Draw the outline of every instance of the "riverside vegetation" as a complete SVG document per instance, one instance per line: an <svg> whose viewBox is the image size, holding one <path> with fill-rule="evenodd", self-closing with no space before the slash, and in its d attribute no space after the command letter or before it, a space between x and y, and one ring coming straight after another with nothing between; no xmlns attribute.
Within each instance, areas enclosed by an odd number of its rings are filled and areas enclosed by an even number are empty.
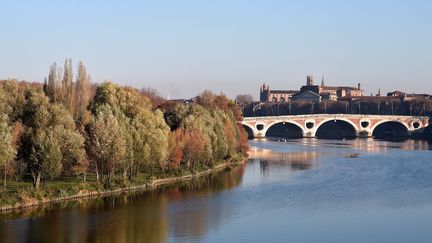
<svg viewBox="0 0 432 243"><path fill-rule="evenodd" d="M110 82L92 84L83 62L79 63L75 79L71 60L67 58L62 69L54 63L50 68L48 77L43 84L5 80L0 82L0 164L3 181L3 185L0 190L0 206L16 206L48 201L56 198L83 194L87 192L99 192L147 183L156 179L187 175L206 170L222 163L243 161L248 149L247 136L237 121L242 119L240 108L223 94L218 95L205 91L194 98L193 102L166 101L153 89L138 89L120 86Z"/></svg>

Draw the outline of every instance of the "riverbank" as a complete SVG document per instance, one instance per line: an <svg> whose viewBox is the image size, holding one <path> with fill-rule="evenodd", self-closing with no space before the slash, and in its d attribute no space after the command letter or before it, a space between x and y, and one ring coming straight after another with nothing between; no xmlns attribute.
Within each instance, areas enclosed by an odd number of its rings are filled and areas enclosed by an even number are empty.
<svg viewBox="0 0 432 243"><path fill-rule="evenodd" d="M79 190L76 194L51 198L44 197L40 198L34 197L24 197L23 201L8 205L0 205L0 213L18 210L50 204L81 199L90 199L102 196L106 196L136 191L147 191L154 190L162 186L168 185L180 182L183 182L208 175L212 173L216 173L232 167L241 166L245 164L246 158L240 160L232 161L232 160L219 163L214 166L215 167L205 169L198 171L190 171L190 174L178 176L173 176L165 178L151 179L141 184L124 186L119 188L114 188L98 190Z"/></svg>

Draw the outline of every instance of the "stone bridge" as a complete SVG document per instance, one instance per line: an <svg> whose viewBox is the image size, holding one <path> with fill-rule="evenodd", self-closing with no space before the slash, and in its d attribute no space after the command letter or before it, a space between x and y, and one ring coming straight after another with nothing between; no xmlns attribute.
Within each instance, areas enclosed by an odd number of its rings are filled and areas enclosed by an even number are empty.
<svg viewBox="0 0 432 243"><path fill-rule="evenodd" d="M413 132L424 130L429 124L429 117L417 116L376 115L344 114L313 114L309 115L297 115L275 116L251 117L247 117L241 122L247 131L249 136L254 138L273 137L289 137L293 138L310 137L324 138L343 137L385 137L387 136L400 137L410 136Z"/></svg>

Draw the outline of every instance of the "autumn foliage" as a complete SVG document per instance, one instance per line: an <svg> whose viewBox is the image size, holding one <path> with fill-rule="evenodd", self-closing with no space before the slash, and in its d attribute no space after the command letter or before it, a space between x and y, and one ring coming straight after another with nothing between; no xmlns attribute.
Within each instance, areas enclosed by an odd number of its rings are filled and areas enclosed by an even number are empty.
<svg viewBox="0 0 432 243"><path fill-rule="evenodd" d="M165 172L214 166L217 162L243 159L247 152L247 137L244 130L238 123L242 118L240 108L223 94L215 94L206 90L189 102L165 101L156 90L149 88L139 90L131 87L123 87L108 81L96 85L91 83L90 77L82 61L78 64L75 77L71 59L66 59L63 69L55 63L49 68L48 76L43 85L12 80L0 81L0 135L3 141L0 147L0 164L5 186L8 178L22 181L31 176L34 187L38 188L41 181L55 179L61 177L80 177L85 182L88 173L95 173L98 182L110 183L114 177L132 180L141 173Z"/></svg>

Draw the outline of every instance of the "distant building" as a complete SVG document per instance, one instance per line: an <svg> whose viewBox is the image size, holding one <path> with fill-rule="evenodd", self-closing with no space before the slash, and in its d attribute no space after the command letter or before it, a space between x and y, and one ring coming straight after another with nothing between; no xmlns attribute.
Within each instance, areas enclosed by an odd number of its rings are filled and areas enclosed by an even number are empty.
<svg viewBox="0 0 432 243"><path fill-rule="evenodd" d="M270 90L269 86L265 84L263 84L260 89L260 101L265 102L285 102L290 101L292 96L300 91L296 90Z"/></svg>
<svg viewBox="0 0 432 243"><path fill-rule="evenodd" d="M387 93L387 97L397 97L404 101L415 100L429 99L431 96L432 95L426 94L419 94L411 93L413 94L408 94L404 92L398 91L395 91Z"/></svg>
<svg viewBox="0 0 432 243"><path fill-rule="evenodd" d="M324 83L324 77L322 80L321 85L314 85L313 75L308 75L306 85L301 87L300 92L311 91L322 96L323 100L336 100L343 97L348 96L354 97L363 96L365 92L361 89L360 82L357 87L339 86L326 86Z"/></svg>
<svg viewBox="0 0 432 243"><path fill-rule="evenodd" d="M322 98L321 95L318 94L312 91L308 90L305 90L307 91L297 93L292 96L292 99L295 100L299 100L311 102L320 102Z"/></svg>
<svg viewBox="0 0 432 243"><path fill-rule="evenodd" d="M395 92L391 92L387 93L387 96L392 97L405 97L406 95L406 93L399 91L393 91Z"/></svg>
<svg viewBox="0 0 432 243"><path fill-rule="evenodd" d="M301 87L300 91L296 90L270 90L269 85L263 84L260 88L260 102L287 102L291 100L319 101L324 100L330 100L335 101L343 97L360 97L364 95L364 91L360 88L360 82L357 87L339 86L326 86L324 83L324 76L322 80L321 85L314 85L314 79L312 75L308 75L307 78L306 85Z"/></svg>

